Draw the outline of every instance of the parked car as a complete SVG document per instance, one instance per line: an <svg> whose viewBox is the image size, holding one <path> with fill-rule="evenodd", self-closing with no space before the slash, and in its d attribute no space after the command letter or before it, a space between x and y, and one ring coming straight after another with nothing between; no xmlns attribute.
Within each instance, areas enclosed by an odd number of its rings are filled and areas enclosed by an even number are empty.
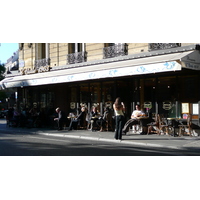
<svg viewBox="0 0 200 200"><path fill-rule="evenodd" d="M0 113L0 118L5 118L6 114L7 114L8 110L1 110Z"/></svg>

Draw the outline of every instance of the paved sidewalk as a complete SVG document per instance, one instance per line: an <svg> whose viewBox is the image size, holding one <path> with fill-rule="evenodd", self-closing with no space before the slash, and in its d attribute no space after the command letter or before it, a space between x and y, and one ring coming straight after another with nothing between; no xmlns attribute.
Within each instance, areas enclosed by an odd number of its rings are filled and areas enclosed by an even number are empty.
<svg viewBox="0 0 200 200"><path fill-rule="evenodd" d="M94 131L94 132L87 130L74 130L70 131L64 130L61 131L53 130L45 128L24 128L6 127L5 121L1 120L0 121L0 132L2 131L1 130L5 132L17 134L23 133L32 134L37 134L49 136L63 137L72 138L85 139L115 143L117 143L127 145L139 145L146 146L159 147L166 148L179 149L200 148L200 136L195 136L191 137L189 136L175 137L171 136L161 135L160 136L155 134L149 135L143 135L135 134L132 132L127 133L127 135L123 135L121 140L115 140L114 137L114 132L104 132ZM194 130L198 133L199 133L199 130Z"/></svg>

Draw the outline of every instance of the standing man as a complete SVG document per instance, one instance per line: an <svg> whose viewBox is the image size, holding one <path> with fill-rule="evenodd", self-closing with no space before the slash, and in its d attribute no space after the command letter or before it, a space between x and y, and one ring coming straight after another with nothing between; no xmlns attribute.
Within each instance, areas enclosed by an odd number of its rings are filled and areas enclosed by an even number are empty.
<svg viewBox="0 0 200 200"><path fill-rule="evenodd" d="M141 110L140 105L136 105L136 110L135 110L132 112L131 119L128 120L125 124L122 131L125 135L129 130L129 126L130 127L139 123L137 117L142 116L143 112Z"/></svg>
<svg viewBox="0 0 200 200"><path fill-rule="evenodd" d="M57 108L55 109L57 110L55 110L58 115L58 117L53 119L55 120L53 121L57 121L58 126L58 130L63 130L63 126L66 119L65 120L65 115L63 111L61 111L59 107Z"/></svg>

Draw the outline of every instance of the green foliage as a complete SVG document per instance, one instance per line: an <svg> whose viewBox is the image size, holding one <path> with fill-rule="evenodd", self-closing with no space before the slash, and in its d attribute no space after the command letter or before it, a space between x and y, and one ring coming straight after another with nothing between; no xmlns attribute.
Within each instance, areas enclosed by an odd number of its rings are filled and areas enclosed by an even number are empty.
<svg viewBox="0 0 200 200"><path fill-rule="evenodd" d="M0 82L3 78L4 80L4 76L5 70L4 64L0 64Z"/></svg>

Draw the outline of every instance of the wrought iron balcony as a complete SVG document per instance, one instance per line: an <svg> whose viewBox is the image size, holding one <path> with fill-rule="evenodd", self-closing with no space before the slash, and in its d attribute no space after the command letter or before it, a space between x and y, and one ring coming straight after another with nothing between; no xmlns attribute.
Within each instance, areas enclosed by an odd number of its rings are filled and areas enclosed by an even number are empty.
<svg viewBox="0 0 200 200"><path fill-rule="evenodd" d="M67 55L67 64L73 64L78 63L87 62L87 52L85 51L83 52L78 52L70 54Z"/></svg>
<svg viewBox="0 0 200 200"><path fill-rule="evenodd" d="M128 45L126 44L116 44L116 45L103 48L103 56L104 60L106 58L111 58L121 56L128 55Z"/></svg>
<svg viewBox="0 0 200 200"><path fill-rule="evenodd" d="M50 64L50 58L43 58L45 59L35 60L35 66L34 64L35 68L35 69L39 69L41 67L49 66Z"/></svg>
<svg viewBox="0 0 200 200"><path fill-rule="evenodd" d="M46 72L50 70L50 58L43 58L45 59L35 60L35 66L34 64L35 68L33 71L41 73L42 72Z"/></svg>
<svg viewBox="0 0 200 200"><path fill-rule="evenodd" d="M182 46L181 45L181 43L149 43L149 51L158 50L168 49L178 47Z"/></svg>

